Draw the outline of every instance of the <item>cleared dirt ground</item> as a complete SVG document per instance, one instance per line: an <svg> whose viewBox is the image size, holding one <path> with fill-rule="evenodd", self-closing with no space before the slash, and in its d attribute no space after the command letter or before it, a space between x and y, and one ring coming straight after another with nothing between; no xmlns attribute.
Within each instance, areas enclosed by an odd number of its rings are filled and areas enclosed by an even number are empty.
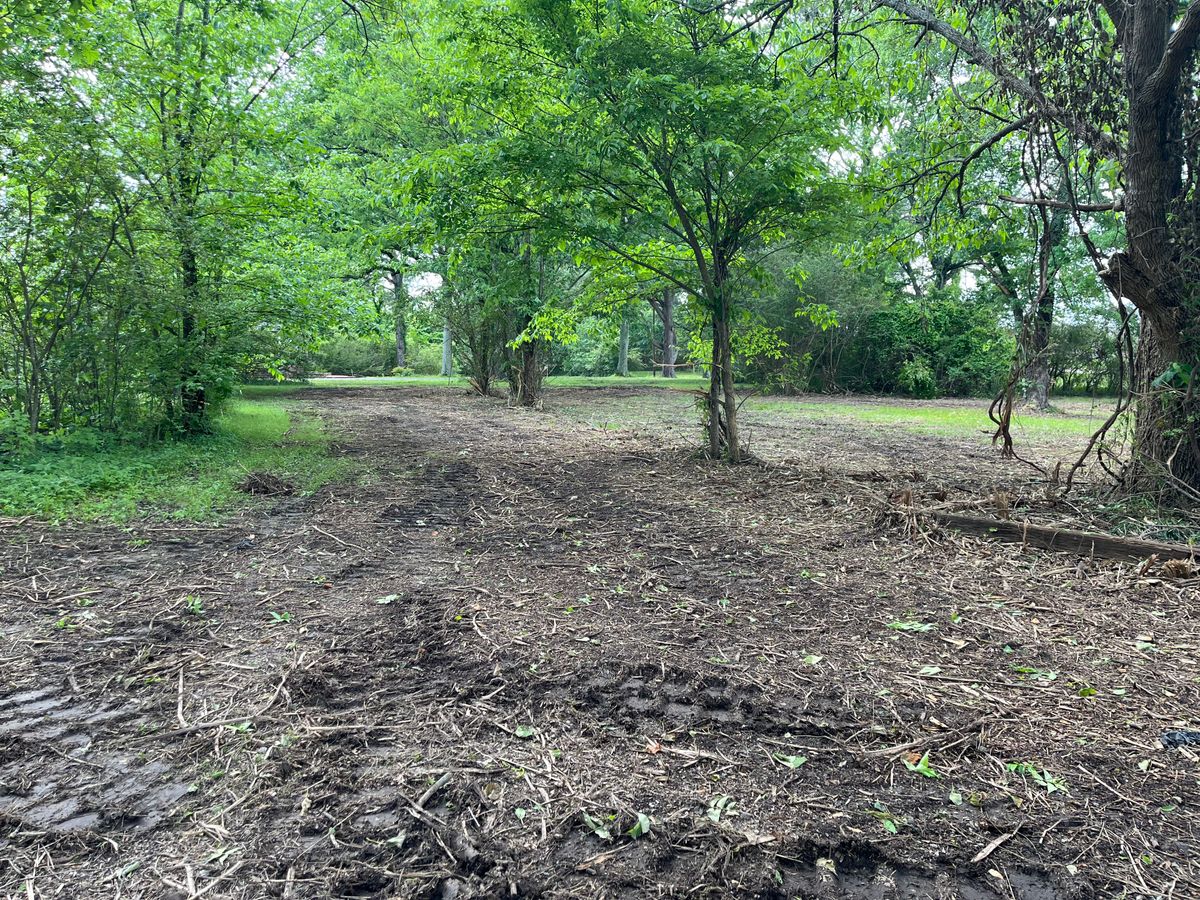
<svg viewBox="0 0 1200 900"><path fill-rule="evenodd" d="M1200 602L1196 579L912 529L887 498L907 488L925 503L983 504L998 487L1034 506L1041 490L973 435L950 439L807 415L749 414L759 463L729 471L691 458L691 397L681 392L555 390L541 414L440 390L316 389L297 398L328 420L365 475L307 498L280 497L220 528L146 522L129 529L4 523L0 536L0 895L25 898L710 897L981 898L1200 897L1200 761L1190 749L1163 749L1161 732L1200 725Z"/></svg>

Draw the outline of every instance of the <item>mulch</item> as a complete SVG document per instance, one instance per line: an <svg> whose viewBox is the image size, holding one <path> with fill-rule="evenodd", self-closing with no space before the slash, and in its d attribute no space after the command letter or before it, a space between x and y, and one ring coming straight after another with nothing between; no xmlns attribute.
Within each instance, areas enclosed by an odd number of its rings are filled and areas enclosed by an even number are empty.
<svg viewBox="0 0 1200 900"><path fill-rule="evenodd" d="M1199 747L1159 737L1200 727L1198 582L1149 565L1048 553L945 530L897 509L896 497L963 511L994 508L999 490L1040 520L1095 525L1087 496L1049 508L1034 476L967 443L825 427L801 417L759 422L758 464L727 470L694 457L690 398L647 389L622 399L642 422L616 429L586 424L591 392L554 391L540 414L445 390L321 389L301 395L339 434L338 450L362 463L362 477L304 496L269 490L257 506L215 526L144 520L129 528L4 523L0 546L0 894L39 897L879 897L1051 898L1200 896Z"/></svg>

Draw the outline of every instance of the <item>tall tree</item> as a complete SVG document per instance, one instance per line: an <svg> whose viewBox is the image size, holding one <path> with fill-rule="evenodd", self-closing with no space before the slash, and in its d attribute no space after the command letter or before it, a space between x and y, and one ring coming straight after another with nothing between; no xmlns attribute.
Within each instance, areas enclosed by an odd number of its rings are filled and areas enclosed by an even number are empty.
<svg viewBox="0 0 1200 900"><path fill-rule="evenodd" d="M1132 301L1140 316L1134 387L1138 402L1132 461L1125 474L1126 485L1135 491L1164 486L1200 500L1200 399L1196 388L1200 370L1200 300L1193 286L1200 281L1200 204L1195 203L1200 162L1200 86L1195 77L1195 49L1200 36L1200 4L1165 3L1160 0L1108 0L1079 3L1063 0L976 5L953 1L920 4L908 0L880 0L921 36L938 42L953 53L955 71L983 73L986 114L997 124L986 144L1018 129L1048 128L1073 176L1066 185L1068 199L1043 195L1025 201L1048 208L1066 207L1073 216L1103 208L1124 213L1125 248L1099 263L1100 276L1116 296ZM1108 168L1121 193L1096 204L1081 186L1090 173ZM1084 148L1077 156L1064 150L1068 139Z"/></svg>

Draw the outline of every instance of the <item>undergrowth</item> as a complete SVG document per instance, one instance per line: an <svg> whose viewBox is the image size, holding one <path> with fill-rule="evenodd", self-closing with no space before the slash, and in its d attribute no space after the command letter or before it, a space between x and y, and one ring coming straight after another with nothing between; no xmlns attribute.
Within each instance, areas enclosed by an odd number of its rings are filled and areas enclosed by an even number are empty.
<svg viewBox="0 0 1200 900"><path fill-rule="evenodd" d="M253 500L235 489L249 472L269 472L295 485L298 491L310 491L343 473L347 464L328 455L329 437L317 419L290 411L278 402L232 401L215 420L212 433L195 439L157 445L110 444L86 437L43 443L36 451L13 460L0 458L0 516L31 516L50 521L123 521L142 515L207 521Z"/></svg>

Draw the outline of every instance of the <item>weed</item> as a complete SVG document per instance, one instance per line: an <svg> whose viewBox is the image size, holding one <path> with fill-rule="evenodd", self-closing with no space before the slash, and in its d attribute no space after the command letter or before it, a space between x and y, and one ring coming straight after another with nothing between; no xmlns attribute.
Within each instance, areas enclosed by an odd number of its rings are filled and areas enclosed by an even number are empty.
<svg viewBox="0 0 1200 900"><path fill-rule="evenodd" d="M888 623L887 627L894 630L912 633L926 633L935 630L937 626L933 623L929 623L913 620L899 620Z"/></svg>
<svg viewBox="0 0 1200 900"><path fill-rule="evenodd" d="M915 762L910 759L906 758L903 761L905 768L924 777L933 779L940 778L940 774L936 770L929 762L929 752L922 754Z"/></svg>
<svg viewBox="0 0 1200 900"><path fill-rule="evenodd" d="M1007 763L1007 771L1027 777L1046 790L1047 794L1052 794L1056 792L1069 793L1068 786L1064 779L1053 775L1044 769L1039 770L1036 765L1030 762Z"/></svg>

